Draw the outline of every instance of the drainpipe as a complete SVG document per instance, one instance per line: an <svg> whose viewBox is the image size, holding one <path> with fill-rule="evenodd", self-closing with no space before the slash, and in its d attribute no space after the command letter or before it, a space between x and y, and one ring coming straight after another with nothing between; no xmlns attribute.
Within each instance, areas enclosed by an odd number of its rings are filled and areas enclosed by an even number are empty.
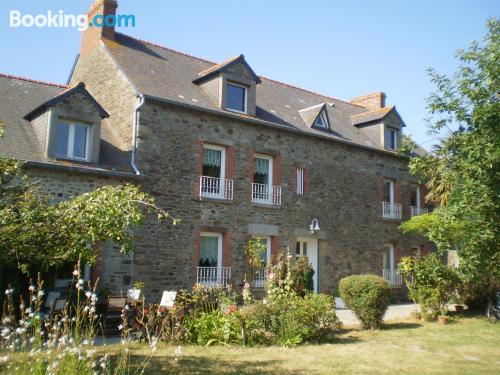
<svg viewBox="0 0 500 375"><path fill-rule="evenodd" d="M144 105L145 101L145 97L141 94L139 97L139 101L137 105L134 107L133 123L132 146L131 165L136 175L142 175L135 163L136 161L137 138L138 130L139 126L140 114L139 109Z"/></svg>

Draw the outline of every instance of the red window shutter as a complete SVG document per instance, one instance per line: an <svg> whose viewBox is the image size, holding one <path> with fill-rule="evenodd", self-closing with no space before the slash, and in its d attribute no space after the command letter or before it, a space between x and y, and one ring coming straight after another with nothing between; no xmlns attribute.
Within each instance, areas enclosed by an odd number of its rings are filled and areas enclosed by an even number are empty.
<svg viewBox="0 0 500 375"><path fill-rule="evenodd" d="M272 261L273 263L280 253L280 237L278 236L272 236L271 239L271 255Z"/></svg>
<svg viewBox="0 0 500 375"><path fill-rule="evenodd" d="M200 258L201 240L200 235L200 231L199 229L195 229L194 235L194 239L193 250L194 248L193 255L193 281L194 279L193 285L196 281L196 271L199 264Z"/></svg>
<svg viewBox="0 0 500 375"><path fill-rule="evenodd" d="M232 146L227 146L226 149L226 165L225 178L228 179L233 179L234 177L234 147Z"/></svg>
<svg viewBox="0 0 500 375"><path fill-rule="evenodd" d="M203 141L199 140L197 143L198 153L198 158L196 166L195 185L195 189L194 193L197 198L200 196L200 177L202 174L203 168L204 152Z"/></svg>
<svg viewBox="0 0 500 375"><path fill-rule="evenodd" d="M281 184L281 155L275 155L273 159L273 185L278 186L282 185Z"/></svg>
<svg viewBox="0 0 500 375"><path fill-rule="evenodd" d="M232 263L232 233L233 232L229 231L223 234L223 236L222 253L223 251L222 258L222 266L225 267L231 267Z"/></svg>

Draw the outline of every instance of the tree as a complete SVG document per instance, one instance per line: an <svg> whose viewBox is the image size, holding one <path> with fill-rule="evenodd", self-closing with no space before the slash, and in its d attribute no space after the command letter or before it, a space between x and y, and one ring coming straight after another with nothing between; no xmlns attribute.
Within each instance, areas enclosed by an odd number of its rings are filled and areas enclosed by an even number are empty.
<svg viewBox="0 0 500 375"><path fill-rule="evenodd" d="M110 241L120 246L123 253L133 250L133 229L143 223L147 214L155 214L159 220L170 220L174 225L178 222L166 212L155 205L154 199L135 186L130 184L104 187L57 204L51 204L50 198L41 187L25 174L23 162L0 157L0 265L20 268L26 275L49 269L70 261L76 262L79 258L86 263L94 263L96 256L94 245L101 242Z"/></svg>
<svg viewBox="0 0 500 375"><path fill-rule="evenodd" d="M429 69L430 78L437 88L428 99L429 129L436 134L449 128L449 135L441 140L432 152L422 157L415 157L410 160L410 171L426 182L429 192L426 199L437 207L433 213L415 217L400 227L405 232L418 232L425 235L436 244L440 252L457 249L460 259L460 272L465 283L478 286L486 292L496 285L500 279L500 239L499 234L500 212L500 102L500 86L499 82L500 62L500 22L494 18L487 21L488 33L482 42L473 42L468 49L458 51L459 67L451 78Z"/></svg>

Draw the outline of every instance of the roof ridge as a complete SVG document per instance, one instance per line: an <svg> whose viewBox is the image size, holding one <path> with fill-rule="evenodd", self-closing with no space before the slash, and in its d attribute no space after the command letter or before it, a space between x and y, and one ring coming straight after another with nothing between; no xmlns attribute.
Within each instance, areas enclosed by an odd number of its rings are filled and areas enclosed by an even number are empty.
<svg viewBox="0 0 500 375"><path fill-rule="evenodd" d="M203 61L213 64L218 65L222 64L225 62L219 63L215 62L186 53L182 52L166 46L139 38L131 36L127 34L121 33L116 33L133 39L134 39L140 42L144 43L176 53L192 58ZM366 107L344 100L327 95L326 95L306 89L296 86L263 76L258 76L259 78L264 79L296 89L316 95L331 99L362 108L366 108ZM210 67L209 69L214 67Z"/></svg>
<svg viewBox="0 0 500 375"><path fill-rule="evenodd" d="M69 86L67 85L56 83L45 81L28 78L29 77L18 76L0 72L0 77L21 80L34 83L52 86L62 88L68 88Z"/></svg>

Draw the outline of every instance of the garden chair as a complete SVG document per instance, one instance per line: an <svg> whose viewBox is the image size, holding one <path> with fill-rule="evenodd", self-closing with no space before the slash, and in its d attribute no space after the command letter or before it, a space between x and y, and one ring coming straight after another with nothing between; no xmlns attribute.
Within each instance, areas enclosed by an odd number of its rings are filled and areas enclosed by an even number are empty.
<svg viewBox="0 0 500 375"><path fill-rule="evenodd" d="M52 291L54 292L49 292L46 299L44 304L41 310L41 316L45 318L49 317L56 301L61 295L61 293L60 292L56 292Z"/></svg>
<svg viewBox="0 0 500 375"><path fill-rule="evenodd" d="M119 326L122 322L122 313L125 307L127 302L125 297L108 297L108 301L105 315L103 325L104 330L110 332L119 333Z"/></svg>
<svg viewBox="0 0 500 375"><path fill-rule="evenodd" d="M62 315L66 306L67 302L67 299L65 298L56 298L51 311L51 315L54 316L58 315Z"/></svg>

